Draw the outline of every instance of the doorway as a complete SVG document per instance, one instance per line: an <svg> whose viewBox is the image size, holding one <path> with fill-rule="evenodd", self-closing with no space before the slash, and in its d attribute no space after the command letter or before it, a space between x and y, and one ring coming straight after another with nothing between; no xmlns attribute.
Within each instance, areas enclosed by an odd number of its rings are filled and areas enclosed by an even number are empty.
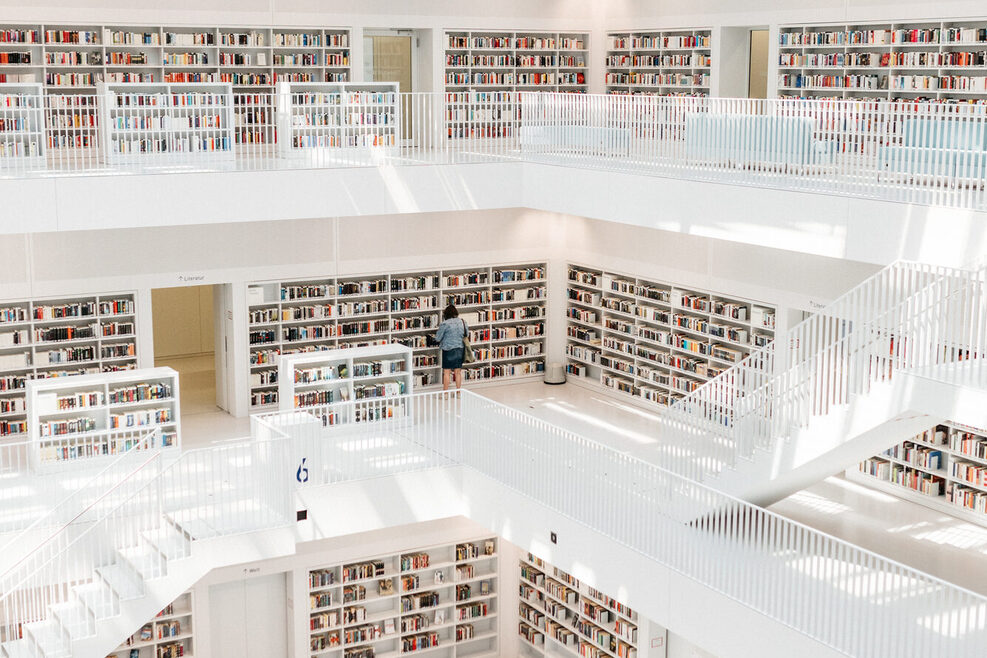
<svg viewBox="0 0 987 658"><path fill-rule="evenodd" d="M749 61L747 98L766 99L768 85L769 31L765 29L752 29L750 33L749 42L750 52Z"/></svg>
<svg viewBox="0 0 987 658"><path fill-rule="evenodd" d="M213 412L217 411L215 299L222 291L213 291L220 286L202 285L155 289L151 290L153 329L154 363L155 367L171 367L179 373L180 405L182 416Z"/></svg>
<svg viewBox="0 0 987 658"><path fill-rule="evenodd" d="M399 93L408 94L415 90L416 75L415 52L419 39L412 30L371 30L364 33L364 80L375 82L397 82ZM410 95L402 95L401 100L402 124L402 133L406 139L412 132L414 107Z"/></svg>

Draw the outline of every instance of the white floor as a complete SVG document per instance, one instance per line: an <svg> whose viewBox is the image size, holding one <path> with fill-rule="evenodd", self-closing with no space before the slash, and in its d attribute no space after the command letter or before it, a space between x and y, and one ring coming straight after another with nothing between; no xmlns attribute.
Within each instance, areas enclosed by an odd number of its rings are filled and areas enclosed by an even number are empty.
<svg viewBox="0 0 987 658"><path fill-rule="evenodd" d="M838 474L770 506L773 511L902 563L987 595L987 529L848 481ZM572 384L553 386L536 382L479 388L478 393L628 453L646 458L649 450L658 444L654 424L655 414L612 396ZM185 449L249 435L249 419L234 419L220 410L208 410L203 397L190 403L192 414L185 411L185 392L183 388L183 440ZM207 396L205 382L190 386L190 393Z"/></svg>
<svg viewBox="0 0 987 658"><path fill-rule="evenodd" d="M216 406L215 371L214 354L197 355L156 359L155 365L171 367L180 373L180 401L183 449L201 447L213 442L249 437L250 431L249 418L235 418Z"/></svg>

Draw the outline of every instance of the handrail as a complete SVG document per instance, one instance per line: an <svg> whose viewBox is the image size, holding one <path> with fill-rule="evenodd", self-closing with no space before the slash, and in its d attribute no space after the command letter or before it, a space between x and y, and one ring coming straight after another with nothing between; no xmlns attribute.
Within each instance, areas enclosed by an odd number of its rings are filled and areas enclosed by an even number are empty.
<svg viewBox="0 0 987 658"><path fill-rule="evenodd" d="M19 624L47 619L49 605L69 600L72 587L92 582L96 568L116 563L141 578L122 555L122 551L141 547L141 531L169 527L172 522L196 531L185 530L190 541L237 534L282 526L290 523L293 511L290 487L287 483L285 438L262 441L246 441L187 451L174 461L164 465L162 451L142 451L143 462L129 474L115 482L92 503L45 537L43 541L0 576L0 642L5 628L17 628ZM195 528L199 516L211 516L221 521L212 523L207 532Z"/></svg>
<svg viewBox="0 0 987 658"><path fill-rule="evenodd" d="M96 495L121 476L116 472L133 459L132 456L139 452L160 444L161 428L154 428L145 433L143 437L110 460L105 466L78 487L74 488L60 501L17 533L12 535L4 544L0 544L0 552L7 550L10 546L20 542L29 534L42 527L50 527L56 525L55 520L62 515L65 509L89 509L94 501L88 501L88 497ZM70 512L66 515L79 518L79 513Z"/></svg>
<svg viewBox="0 0 987 658"><path fill-rule="evenodd" d="M47 148L0 155L0 177L261 170L508 161L532 162L667 177L978 209L987 208L987 143L987 114L982 105L876 101L872 99L753 99L601 95L528 91L497 94L400 93L381 107L367 106L384 121L352 125L354 136L344 139L334 114L339 104L313 106L309 123L287 121L277 93L261 91L232 95L230 113L221 125L205 129L205 142L175 123L164 138L155 119L130 106L118 119L119 139L109 140L97 120L80 126L73 123L77 108L91 108L95 116L109 116L107 98L97 95L38 95L31 106L10 110L30 124L38 124Z"/></svg>
<svg viewBox="0 0 987 658"><path fill-rule="evenodd" d="M973 271L897 262L853 288L824 309L777 336L773 342L750 353L747 357L673 404L659 419L662 447L678 447L658 457L666 467L698 480L753 454L754 449L767 449L788 438L793 429L806 427L812 418L829 413L833 407L848 403L853 396L868 392L872 384L890 379L895 371L959 362L967 356L987 352L987 337L981 328L987 321L986 270ZM987 368L977 361L980 381L987 383ZM703 440L706 435L717 437L717 441Z"/></svg>

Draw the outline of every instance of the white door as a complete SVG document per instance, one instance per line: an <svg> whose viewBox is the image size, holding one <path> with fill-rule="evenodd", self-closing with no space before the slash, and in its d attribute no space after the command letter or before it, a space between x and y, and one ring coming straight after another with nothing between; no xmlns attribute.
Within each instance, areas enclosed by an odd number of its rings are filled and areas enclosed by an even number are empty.
<svg viewBox="0 0 987 658"><path fill-rule="evenodd" d="M209 591L212 658L288 658L286 580L284 573L252 578L212 586Z"/></svg>

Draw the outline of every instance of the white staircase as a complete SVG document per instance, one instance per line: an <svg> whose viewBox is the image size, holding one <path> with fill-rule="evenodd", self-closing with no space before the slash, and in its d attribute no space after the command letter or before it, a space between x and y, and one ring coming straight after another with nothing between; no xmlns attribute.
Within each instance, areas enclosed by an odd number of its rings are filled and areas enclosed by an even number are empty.
<svg viewBox="0 0 987 658"><path fill-rule="evenodd" d="M879 272L812 317L798 325L674 405L660 422L661 445L653 458L657 464L757 504L769 504L947 419L980 427L987 426L987 405L983 404L987 387L987 322L986 269L962 270L898 263Z"/></svg>
<svg viewBox="0 0 987 658"><path fill-rule="evenodd" d="M164 463L160 452L146 451L144 463L121 479L68 522L51 532L43 543L0 576L0 658L69 658L77 656L106 656L145 622L215 567L292 554L296 548L292 524L293 493L284 459L286 452L269 450L263 442L247 442L206 450L188 452L172 463ZM195 523L184 524L180 518L196 519ZM222 523L202 522L209 519L222 519Z"/></svg>

